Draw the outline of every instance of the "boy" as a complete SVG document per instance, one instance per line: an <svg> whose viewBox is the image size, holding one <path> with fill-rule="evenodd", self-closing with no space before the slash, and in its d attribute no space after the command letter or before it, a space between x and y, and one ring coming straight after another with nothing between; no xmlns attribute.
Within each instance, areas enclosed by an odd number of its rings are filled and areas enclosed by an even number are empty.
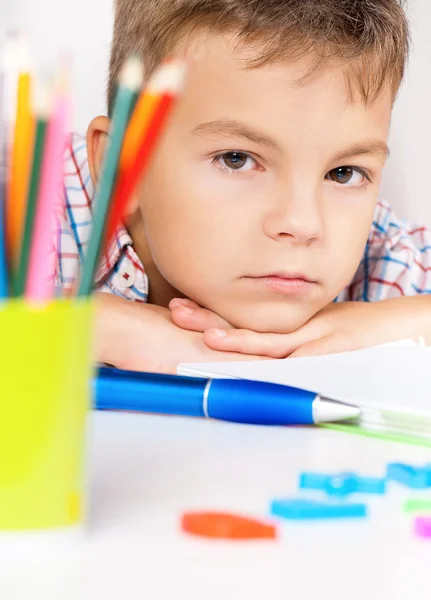
<svg viewBox="0 0 431 600"><path fill-rule="evenodd" d="M386 144L393 102L402 79L409 46L408 27L400 0L249 0L244 3L227 0L117 0L109 83L109 104L111 108L116 78L126 56L138 50L144 58L147 75L165 56L185 56L189 63L188 83L146 174L136 193L126 218L96 276L100 304L97 339L97 360L124 368L173 372L179 362L294 356L349 350L408 337L431 339L431 231L399 222L384 201L378 200L379 182L388 151ZM66 288L75 282L91 228L91 201L109 131L109 118L99 116L90 125L86 141L74 135L69 151L65 179L66 207L59 239L57 283Z"/></svg>

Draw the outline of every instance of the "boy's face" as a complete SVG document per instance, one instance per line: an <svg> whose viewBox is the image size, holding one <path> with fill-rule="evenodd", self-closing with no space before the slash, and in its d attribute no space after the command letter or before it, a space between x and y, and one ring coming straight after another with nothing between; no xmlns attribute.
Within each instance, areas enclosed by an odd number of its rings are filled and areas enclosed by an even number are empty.
<svg viewBox="0 0 431 600"><path fill-rule="evenodd" d="M382 171L391 112L392 96L389 88L367 109L360 100L349 102L343 72L338 69L321 69L301 84L295 82L309 65L307 61L294 65L286 63L252 69L244 68L245 51L235 50L222 35L195 41L186 53L193 58L184 95L176 109L139 191L139 201L147 245L155 265L165 280L181 293L217 313L235 326L260 331L288 332L297 328L330 303L351 280L360 262L370 229Z"/></svg>

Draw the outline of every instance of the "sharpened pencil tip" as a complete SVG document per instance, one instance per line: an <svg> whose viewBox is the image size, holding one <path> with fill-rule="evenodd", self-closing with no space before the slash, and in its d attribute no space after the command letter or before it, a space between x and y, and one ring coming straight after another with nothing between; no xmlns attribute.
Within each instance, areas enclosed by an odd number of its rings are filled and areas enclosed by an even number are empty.
<svg viewBox="0 0 431 600"><path fill-rule="evenodd" d="M52 75L45 75L35 80L34 84L33 103L33 112L38 119L48 120L51 114L53 107L54 91Z"/></svg>
<svg viewBox="0 0 431 600"><path fill-rule="evenodd" d="M143 85L144 73L142 60L136 55L131 55L125 63L120 74L119 79L119 85L126 88L133 90L139 91Z"/></svg>
<svg viewBox="0 0 431 600"><path fill-rule="evenodd" d="M186 65L185 61L179 60L170 60L164 62L155 72L148 85L148 90L153 94L159 94L168 93L174 95L178 95L181 91L184 84L186 72Z"/></svg>
<svg viewBox="0 0 431 600"><path fill-rule="evenodd" d="M23 33L12 32L7 36L4 44L1 63L2 63L2 69L6 71L13 70L18 73L28 73L31 69L31 61L30 44L28 38Z"/></svg>

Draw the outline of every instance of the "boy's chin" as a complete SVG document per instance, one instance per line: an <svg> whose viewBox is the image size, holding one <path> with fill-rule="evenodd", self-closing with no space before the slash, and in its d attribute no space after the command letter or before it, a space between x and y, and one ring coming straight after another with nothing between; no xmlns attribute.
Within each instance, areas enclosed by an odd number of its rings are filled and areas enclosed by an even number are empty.
<svg viewBox="0 0 431 600"><path fill-rule="evenodd" d="M223 317L233 326L240 329L246 329L264 333L276 333L285 334L293 332L302 326L312 317L317 313L319 309L314 310L310 305L303 304L299 305L279 307L281 306L274 307L270 305L256 306L235 307L228 311L230 315L224 314Z"/></svg>

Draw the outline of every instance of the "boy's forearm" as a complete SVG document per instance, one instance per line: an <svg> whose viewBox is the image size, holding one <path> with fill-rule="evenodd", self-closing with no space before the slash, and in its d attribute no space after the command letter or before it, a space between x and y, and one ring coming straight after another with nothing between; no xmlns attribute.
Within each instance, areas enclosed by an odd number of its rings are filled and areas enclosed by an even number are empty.
<svg viewBox="0 0 431 600"><path fill-rule="evenodd" d="M96 303L96 313L94 339L94 358L96 362L109 364L120 368L124 364L127 354L125 338L125 333L127 330L127 313L123 310L124 306L122 299L103 293L98 293L95 295Z"/></svg>
<svg viewBox="0 0 431 600"><path fill-rule="evenodd" d="M370 345L374 345L409 337L417 341L420 335L431 347L431 295L394 298L373 303L342 303L329 306L313 318L315 331L308 325L290 334L259 334L231 329L227 338L211 338L205 333L205 341L208 347L218 351L213 361L224 352L278 358L287 356L310 343L316 345L321 337L325 345L321 353L351 350ZM192 362L205 359L205 355L196 354L196 340L187 338L194 333L184 331L184 339L177 336L178 330L171 320L169 310L156 306L136 303L108 294L96 294L97 312L95 334L95 361L111 364L119 368L168 372L174 372L178 361ZM330 336L318 332L323 325L322 331L332 332ZM203 320L207 319L209 311L204 311ZM331 342L329 347L324 337Z"/></svg>
<svg viewBox="0 0 431 600"><path fill-rule="evenodd" d="M163 314L163 309L155 306L133 302L107 293L96 293L96 311L94 356L97 362L110 364L118 368L134 369L138 366L140 370L149 370L154 369L153 356L155 348L153 336L155 328L160 327L160 319L163 324L168 315Z"/></svg>
<svg viewBox="0 0 431 600"><path fill-rule="evenodd" d="M420 334L424 339L427 346L431 346L431 295L420 295L422 296L417 296L405 298L405 300L411 304L411 309L414 314L419 310L419 328L422 329L423 327L423 333Z"/></svg>
<svg viewBox="0 0 431 600"><path fill-rule="evenodd" d="M219 318L209 311L199 308L194 310L192 314L183 314L179 308L172 308L172 319L178 326L204 332L204 340L208 347L216 350L268 356L274 358L285 358L289 356L308 356L312 354L323 354L356 350L409 338L418 341L421 336L427 345L431 347L431 295L420 295L399 297L375 302L333 302L298 329L289 333L260 333L254 330L238 330L228 327L221 331L214 330L214 319Z"/></svg>
<svg viewBox="0 0 431 600"><path fill-rule="evenodd" d="M411 325L411 332L410 337L417 341L419 337L423 338L427 346L431 346L431 295L419 295L417 296L404 296L400 298L389 299L376 303L382 307L386 305L391 309L394 326L398 326L398 321L407 320ZM409 332L409 328L407 328L407 333Z"/></svg>

